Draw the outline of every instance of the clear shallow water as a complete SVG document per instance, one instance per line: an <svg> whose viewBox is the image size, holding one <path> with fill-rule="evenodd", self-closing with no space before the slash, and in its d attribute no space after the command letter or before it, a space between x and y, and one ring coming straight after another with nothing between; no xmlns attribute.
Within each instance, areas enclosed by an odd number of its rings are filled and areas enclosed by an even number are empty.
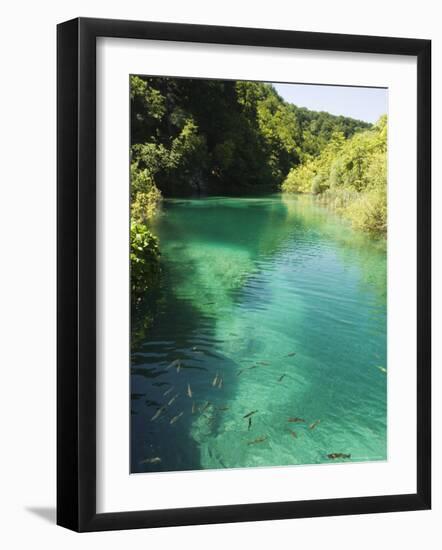
<svg viewBox="0 0 442 550"><path fill-rule="evenodd" d="M146 335L133 333L131 376L131 472L136 472L307 464L333 462L326 455L332 453L351 454L350 461L386 460L386 334L386 245L355 232L344 222L306 197L276 195L263 198L234 198L176 199L166 201L155 228L162 252L163 286L154 325ZM287 422L295 416L306 422Z"/></svg>

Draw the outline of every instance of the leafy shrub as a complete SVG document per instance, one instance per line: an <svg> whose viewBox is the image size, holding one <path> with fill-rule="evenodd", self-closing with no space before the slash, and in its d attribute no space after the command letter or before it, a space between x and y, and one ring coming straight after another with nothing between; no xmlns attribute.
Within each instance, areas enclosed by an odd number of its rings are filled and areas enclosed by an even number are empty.
<svg viewBox="0 0 442 550"><path fill-rule="evenodd" d="M316 173L313 161L309 161L291 170L289 173L282 186L282 190L285 192L294 193L307 193L311 191L311 185Z"/></svg>
<svg viewBox="0 0 442 550"><path fill-rule="evenodd" d="M296 193L312 193L318 196L318 200L350 219L354 227L375 234L387 234L387 118L383 115L372 128L355 134L347 140L342 134L335 133L320 155L292 168L282 186L283 192Z"/></svg>
<svg viewBox="0 0 442 550"><path fill-rule="evenodd" d="M162 199L161 193L156 186L154 181L147 169L140 170L137 163L133 162L131 165L131 220L140 223L145 223L154 217L158 210Z"/></svg>
<svg viewBox="0 0 442 550"><path fill-rule="evenodd" d="M344 215L350 219L354 227L368 232L375 235L386 234L387 230L387 209L386 190L374 188L364 193L360 193L357 199L350 203L348 207L344 210Z"/></svg>
<svg viewBox="0 0 442 550"><path fill-rule="evenodd" d="M160 254L157 237L152 234L145 224L139 223L132 221L130 229L130 251L131 273L131 295L133 303L141 300L144 295L153 291L158 288L160 280Z"/></svg>

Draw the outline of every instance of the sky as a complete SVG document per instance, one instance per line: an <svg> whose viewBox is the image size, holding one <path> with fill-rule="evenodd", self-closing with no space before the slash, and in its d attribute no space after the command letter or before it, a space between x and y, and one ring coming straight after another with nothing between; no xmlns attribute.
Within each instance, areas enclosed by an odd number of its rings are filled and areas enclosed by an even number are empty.
<svg viewBox="0 0 442 550"><path fill-rule="evenodd" d="M334 115L341 115L350 117L372 123L377 121L380 116L387 113L388 105L388 89L354 87L301 84L285 84L273 83L273 85L281 97L286 101L301 107L305 107L311 110L328 112Z"/></svg>

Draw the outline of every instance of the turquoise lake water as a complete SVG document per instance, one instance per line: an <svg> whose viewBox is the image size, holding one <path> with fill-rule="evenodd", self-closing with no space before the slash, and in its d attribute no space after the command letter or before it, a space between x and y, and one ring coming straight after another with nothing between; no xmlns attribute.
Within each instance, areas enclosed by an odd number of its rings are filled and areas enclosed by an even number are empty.
<svg viewBox="0 0 442 550"><path fill-rule="evenodd" d="M161 242L163 281L154 323L145 336L133 336L131 367L131 472L138 472L313 464L387 459L386 415L386 244L352 230L348 224L307 197L276 195L258 198L233 198L219 197L166 200L154 229ZM352 456L330 458L334 452Z"/></svg>

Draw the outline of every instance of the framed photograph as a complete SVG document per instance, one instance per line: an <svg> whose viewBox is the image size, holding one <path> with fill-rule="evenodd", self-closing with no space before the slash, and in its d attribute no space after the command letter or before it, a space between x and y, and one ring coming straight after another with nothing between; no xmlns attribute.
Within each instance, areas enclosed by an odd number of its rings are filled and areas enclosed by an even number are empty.
<svg viewBox="0 0 442 550"><path fill-rule="evenodd" d="M57 523L76 532L430 509L430 135L430 40L80 18L58 25L58 474Z"/></svg>

